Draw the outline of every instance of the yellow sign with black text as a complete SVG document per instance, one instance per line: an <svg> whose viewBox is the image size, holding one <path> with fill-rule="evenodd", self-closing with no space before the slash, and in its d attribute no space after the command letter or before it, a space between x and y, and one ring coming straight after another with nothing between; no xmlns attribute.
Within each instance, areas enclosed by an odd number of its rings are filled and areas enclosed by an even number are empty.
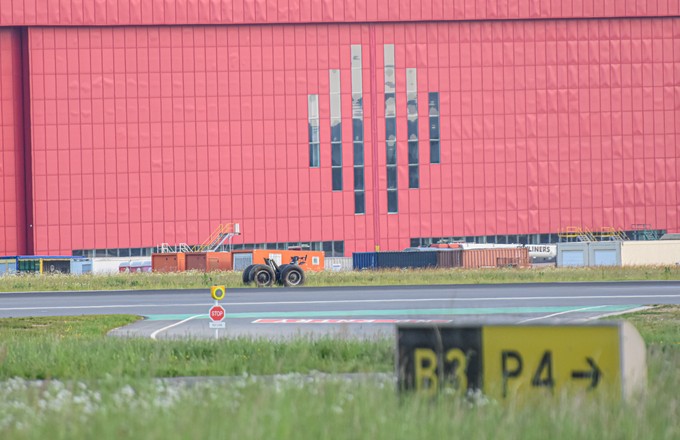
<svg viewBox="0 0 680 440"><path fill-rule="evenodd" d="M522 393L539 392L555 393L569 388L579 390L595 391L599 394L613 395L620 390L620 365L619 332L617 326L553 326L533 327L511 326L482 327L484 369L482 378L487 395L504 398Z"/></svg>
<svg viewBox="0 0 680 440"><path fill-rule="evenodd" d="M573 390L591 395L627 397L646 385L646 355L644 343L636 329L627 322L609 322L583 325L489 325L469 326L403 325L397 327L397 360L396 365L399 388L404 391L411 390L433 395L445 389L460 395L481 391L487 396L502 400L528 396L550 396Z"/></svg>

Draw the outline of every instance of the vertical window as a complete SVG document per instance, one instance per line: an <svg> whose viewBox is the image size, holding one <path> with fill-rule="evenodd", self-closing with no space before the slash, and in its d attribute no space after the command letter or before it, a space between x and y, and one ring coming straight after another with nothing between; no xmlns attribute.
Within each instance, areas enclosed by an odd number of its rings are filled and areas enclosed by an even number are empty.
<svg viewBox="0 0 680 440"><path fill-rule="evenodd" d="M364 128L362 86L362 60L361 45L351 45L352 99L352 123L354 180L354 184L355 214L365 214L365 186L364 177L365 173L364 164Z"/></svg>
<svg viewBox="0 0 680 440"><path fill-rule="evenodd" d="M431 92L429 95L429 104L430 146L430 162L434 164L439 164L441 159L440 144L440 128L439 105L439 92Z"/></svg>
<svg viewBox="0 0 680 440"><path fill-rule="evenodd" d="M309 155L309 163L310 167L319 167L320 161L320 150L319 127L319 118L318 95L308 95L308 118L309 140L309 146L310 150Z"/></svg>
<svg viewBox="0 0 680 440"><path fill-rule="evenodd" d="M409 182L409 188L419 188L419 153L418 130L417 86L417 72L415 68L406 68L407 90L407 124L408 146Z"/></svg>
<svg viewBox="0 0 680 440"><path fill-rule="evenodd" d="M385 98L386 150L386 162L388 182L387 187L388 213L398 213L397 175L397 154L396 131L396 101L395 78L395 69L394 44L384 44Z"/></svg>
<svg viewBox="0 0 680 440"><path fill-rule="evenodd" d="M342 172L342 134L341 109L340 70L330 69L330 103L331 125L331 155L332 177L332 187L333 191L341 191L343 187Z"/></svg>

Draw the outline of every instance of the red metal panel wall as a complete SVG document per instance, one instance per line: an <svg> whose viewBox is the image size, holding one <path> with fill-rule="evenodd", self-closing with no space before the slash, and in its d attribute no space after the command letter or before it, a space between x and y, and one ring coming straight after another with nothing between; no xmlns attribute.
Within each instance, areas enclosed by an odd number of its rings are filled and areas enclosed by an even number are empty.
<svg viewBox="0 0 680 440"><path fill-rule="evenodd" d="M658 229L678 230L678 132L680 113L680 19L593 20L315 26L40 28L30 30L35 200L36 253L68 253L72 250L151 246L164 242L200 242L222 221L241 221L244 242L270 242L346 240L346 252L407 247L411 237L547 233L568 225L629 227L634 223L646 223ZM351 138L350 44L362 44L366 150L367 216L354 216L351 144L344 142L344 192L331 192L328 69L342 69L343 140ZM396 45L399 183L399 214L387 214L382 44ZM421 189L408 189L405 68L418 68ZM321 119L321 169L308 167L307 94L319 94ZM427 93L440 92L441 110L442 164L429 165ZM380 237L374 236L373 173L377 173ZM377 117L377 139L371 138L372 117ZM376 90L371 90L371 65L375 70ZM375 32L375 47L370 47L370 32ZM373 164L373 148L377 149L378 164Z"/></svg>
<svg viewBox="0 0 680 440"><path fill-rule="evenodd" d="M30 30L35 199L36 253L68 253L72 250L155 246L163 242L201 243L220 222L241 222L242 242L313 241L345 240L354 248L372 247L372 220L361 219L355 225L351 166L344 169L345 192L331 192L330 149L325 142L321 151L321 168L309 169L307 94L320 94L320 114L329 115L329 68L340 68L349 75L351 44L367 43L367 26L302 26L294 27L230 27L34 28ZM345 131L351 130L351 114L349 76L343 77ZM321 123L321 137L327 143L331 135L328 118ZM343 163L352 164L352 148L345 145ZM364 65L364 84L369 84L367 61ZM367 149L366 164L369 173L372 154ZM367 198L373 189L367 182ZM367 218L373 214L368 204Z"/></svg>
<svg viewBox="0 0 680 440"><path fill-rule="evenodd" d="M680 20L676 19L556 21L379 26L377 43L395 43L397 65L397 111L402 111L397 131L399 158L407 157L404 92L405 88L405 67L418 67L419 115L427 115L427 91L441 92L442 165L429 165L428 142L420 140L421 190L407 189L407 164L400 158L400 214L386 216L380 241L383 248L395 249L407 246L410 237L468 236L505 234L554 233L568 225L583 226L597 230L605 225L629 230L634 223L644 223L660 229L678 230L678 209L680 106ZM421 116L420 133L428 134L427 119ZM386 197L381 198L381 213L385 211ZM377 169L384 170L384 154ZM379 50L376 65L383 64Z"/></svg>
<svg viewBox="0 0 680 440"><path fill-rule="evenodd" d="M302 0L172 0L1 0L0 5L0 26L68 25L213 24L317 23L464 20L532 19L676 16L680 14L680 2L672 0L452 0L326 0L322 1Z"/></svg>
<svg viewBox="0 0 680 440"><path fill-rule="evenodd" d="M20 33L18 29L6 28L0 30L0 255L14 255L26 253L26 239L24 178L23 109L21 47Z"/></svg>

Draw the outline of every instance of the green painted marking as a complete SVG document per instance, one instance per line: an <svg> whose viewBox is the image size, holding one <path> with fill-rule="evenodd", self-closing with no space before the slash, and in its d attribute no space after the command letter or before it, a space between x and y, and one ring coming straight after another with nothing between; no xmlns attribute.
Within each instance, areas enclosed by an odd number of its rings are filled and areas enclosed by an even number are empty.
<svg viewBox="0 0 680 440"><path fill-rule="evenodd" d="M519 307L497 308L458 308L424 309L376 310L315 311L279 312L263 312L227 313L225 319L252 318L300 318L377 316L447 315L453 316L470 315L520 314L546 314L573 311L584 308L584 306L572 307ZM582 313L606 313L623 311L639 307L638 305L609 305L611 306L595 307ZM179 321L196 315L194 314L155 314L146 316L148 320L156 321L165 320ZM209 319L207 313L195 319Z"/></svg>

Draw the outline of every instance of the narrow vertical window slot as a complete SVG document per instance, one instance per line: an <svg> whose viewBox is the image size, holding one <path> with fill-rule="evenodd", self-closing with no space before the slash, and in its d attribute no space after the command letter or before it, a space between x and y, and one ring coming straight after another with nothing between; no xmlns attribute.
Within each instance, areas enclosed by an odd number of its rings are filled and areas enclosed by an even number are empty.
<svg viewBox="0 0 680 440"><path fill-rule="evenodd" d="M429 135L430 139L430 163L435 164L439 164L441 160L441 150L440 127L439 92L430 92L428 97L429 105L429 121L430 131Z"/></svg>
<svg viewBox="0 0 680 440"><path fill-rule="evenodd" d="M364 131L362 69L362 56L361 45L351 45L352 115L352 128L354 180L354 188L355 214L365 214L365 172L364 149Z"/></svg>
<svg viewBox="0 0 680 440"><path fill-rule="evenodd" d="M407 90L407 125L408 147L409 183L409 189L419 188L419 149L418 126L417 82L417 72L415 68L406 68Z"/></svg>
<svg viewBox="0 0 680 440"><path fill-rule="evenodd" d="M309 141L309 166L313 168L318 168L320 165L320 149L319 126L319 118L318 95L314 94L310 94L308 97L308 119Z"/></svg>
<svg viewBox="0 0 680 440"><path fill-rule="evenodd" d="M330 69L330 95L331 149L332 185L332 191L340 191L343 189L342 156L342 131L341 108L341 95L340 70L334 69Z"/></svg>
<svg viewBox="0 0 680 440"><path fill-rule="evenodd" d="M394 44L384 44L384 53L385 93L386 155L387 181L388 179L387 190L388 213L398 213L397 151L396 124L396 82L395 67Z"/></svg>

